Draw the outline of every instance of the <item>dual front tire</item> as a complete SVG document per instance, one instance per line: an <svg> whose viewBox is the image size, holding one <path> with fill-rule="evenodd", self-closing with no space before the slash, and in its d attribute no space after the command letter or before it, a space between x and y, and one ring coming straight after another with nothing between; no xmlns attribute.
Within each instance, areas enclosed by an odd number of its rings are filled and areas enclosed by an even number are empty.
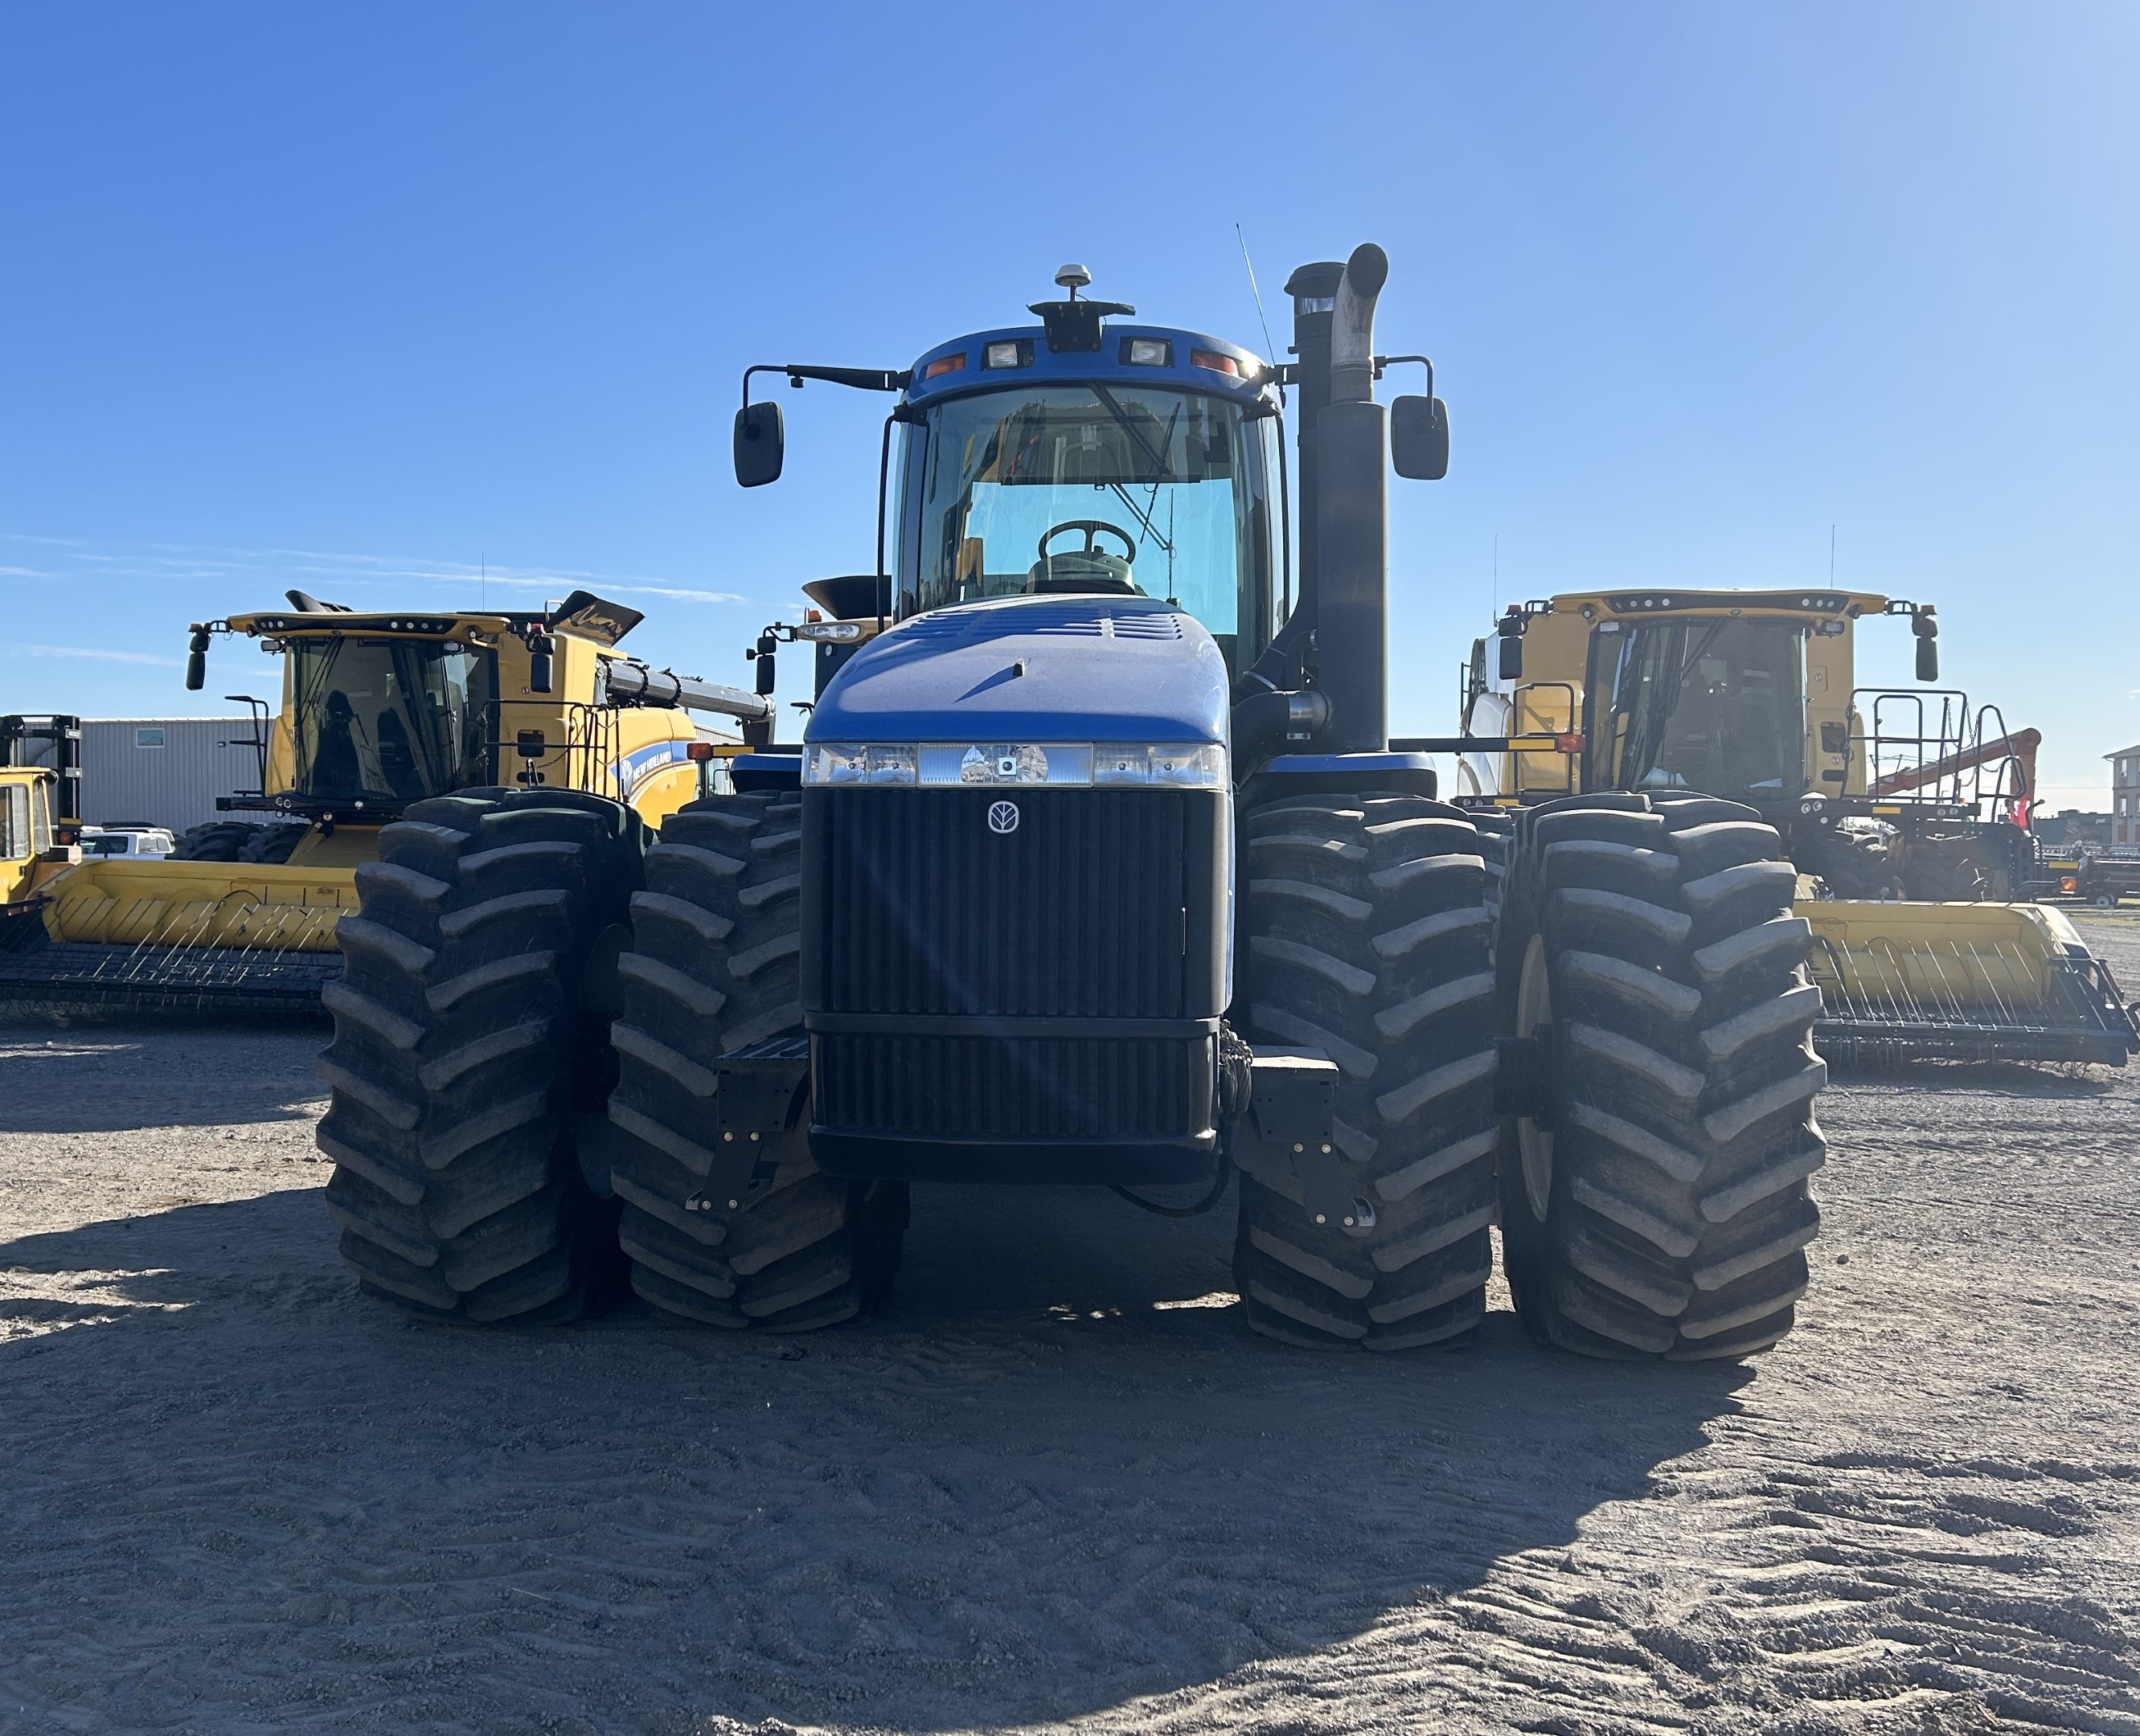
<svg viewBox="0 0 2140 1736"><path fill-rule="evenodd" d="M543 1323L575 1318L631 1290L666 1313L701 1323L780 1331L827 1326L872 1308L896 1268L906 1214L903 1186L837 1180L817 1173L804 1145L805 1103L790 1104L787 1127L770 1138L762 1186L708 1190L717 1155L704 1130L723 1058L798 1024L797 802L765 795L710 798L679 813L650 851L630 811L577 792L489 789L420 802L380 833L380 861L357 870L361 907L337 931L346 972L324 994L336 1032L318 1067L332 1092L318 1143L336 1164L326 1199L362 1291L404 1312L439 1321Z"/></svg>
<svg viewBox="0 0 2140 1736"><path fill-rule="evenodd" d="M1819 1219L1806 1180L1825 1156L1813 1105L1827 1075L1809 1041L1820 993L1805 977L1809 924L1790 913L1796 870L1779 856L1777 835L1751 809L1710 798L1582 797L1526 814L1513 841L1496 964L1502 1038L1515 1076L1504 1079L1499 1171L1504 1268L1519 1317L1540 1341L1591 1356L1688 1360L1741 1356L1777 1341L1791 1327Z"/></svg>

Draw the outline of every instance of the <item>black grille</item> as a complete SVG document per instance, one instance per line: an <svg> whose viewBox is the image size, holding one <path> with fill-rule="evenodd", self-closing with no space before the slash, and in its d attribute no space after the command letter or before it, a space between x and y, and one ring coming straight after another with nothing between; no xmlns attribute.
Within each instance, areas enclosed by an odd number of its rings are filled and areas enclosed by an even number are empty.
<svg viewBox="0 0 2140 1736"><path fill-rule="evenodd" d="M814 1011L903 1015L1113 1018L1210 1017L1219 1008L1189 1004L1190 795L1176 792L975 789L812 792L805 824L812 912L803 924L812 950L805 1003ZM1018 809L1018 829L1006 835L989 830L989 807L1008 798Z"/></svg>
<svg viewBox="0 0 2140 1736"><path fill-rule="evenodd" d="M803 1002L813 1035L814 1123L822 1129L906 1138L1069 1141L1198 1139L1211 1129L1216 1021L1221 1011L1225 802L1216 792L980 788L950 790L871 789L805 792ZM1015 802L1018 823L1008 832L990 827L992 805Z"/></svg>
<svg viewBox="0 0 2140 1736"><path fill-rule="evenodd" d="M833 1033L814 1037L815 1122L830 1130L906 1135L1032 1140L1178 1139L1198 1135L1210 1128L1211 1037L1155 1041L1121 1038L1009 1038Z"/></svg>

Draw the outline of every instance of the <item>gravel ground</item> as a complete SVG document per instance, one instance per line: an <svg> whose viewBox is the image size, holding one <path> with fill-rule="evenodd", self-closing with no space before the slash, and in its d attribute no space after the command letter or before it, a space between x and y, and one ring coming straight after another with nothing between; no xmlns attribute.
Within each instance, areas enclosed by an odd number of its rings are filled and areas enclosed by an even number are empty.
<svg viewBox="0 0 2140 1736"><path fill-rule="evenodd" d="M1532 1348L1500 1298L1473 1343L1396 1361L1298 1352L1252 1338L1226 1291L1230 1212L1181 1225L1067 1191L922 1190L896 1303L876 1323L798 1341L685 1332L632 1312L559 1332L452 1333L407 1327L351 1295L318 1194L313 1035L0 1027L0 1730L259 1732L1219 1731L2140 1731L2140 1070L1928 1067L1846 1082L1823 1101L1833 1156L1817 1183L1828 1219L1798 1333L1746 1367L1596 1366ZM2082 919L2090 939L2140 991L2140 915Z"/></svg>

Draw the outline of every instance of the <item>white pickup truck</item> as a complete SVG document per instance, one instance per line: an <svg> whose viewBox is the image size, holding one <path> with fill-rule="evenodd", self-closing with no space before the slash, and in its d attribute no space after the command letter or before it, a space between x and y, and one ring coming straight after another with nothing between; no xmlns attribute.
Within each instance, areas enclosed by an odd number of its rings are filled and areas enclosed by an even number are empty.
<svg viewBox="0 0 2140 1736"><path fill-rule="evenodd" d="M169 829L150 827L86 826L81 829L80 845L83 859L119 857L145 859L169 857L175 848L176 839Z"/></svg>

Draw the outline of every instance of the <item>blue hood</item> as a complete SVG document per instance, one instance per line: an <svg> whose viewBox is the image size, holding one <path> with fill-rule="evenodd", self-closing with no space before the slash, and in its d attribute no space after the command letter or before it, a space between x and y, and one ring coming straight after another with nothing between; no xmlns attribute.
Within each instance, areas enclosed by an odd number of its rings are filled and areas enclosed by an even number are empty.
<svg viewBox="0 0 2140 1736"><path fill-rule="evenodd" d="M863 648L834 676L811 716L804 739L812 743L954 741L1219 743L1228 741L1229 676L1222 653L1200 622L1162 601L1128 596L1073 596L1002 598L939 610L902 623Z"/></svg>

